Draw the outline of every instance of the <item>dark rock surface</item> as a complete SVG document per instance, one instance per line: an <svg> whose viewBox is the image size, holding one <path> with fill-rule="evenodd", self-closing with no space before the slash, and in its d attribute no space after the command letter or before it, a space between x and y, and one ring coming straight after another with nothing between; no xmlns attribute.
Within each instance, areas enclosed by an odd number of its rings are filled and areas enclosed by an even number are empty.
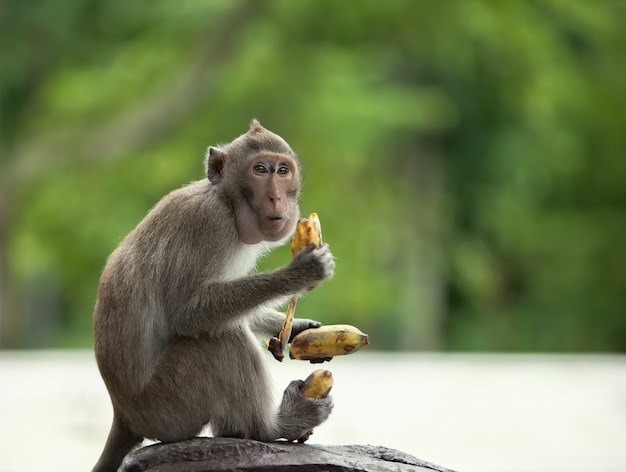
<svg viewBox="0 0 626 472"><path fill-rule="evenodd" d="M452 472L448 469L421 460L400 451L378 446L362 445L329 446L300 444L281 442L265 443L252 440L225 438L196 438L192 440L176 443L151 445L133 451L125 459L119 471L126 472L158 471L163 472L267 471L332 472L336 471L347 472L427 471Z"/></svg>

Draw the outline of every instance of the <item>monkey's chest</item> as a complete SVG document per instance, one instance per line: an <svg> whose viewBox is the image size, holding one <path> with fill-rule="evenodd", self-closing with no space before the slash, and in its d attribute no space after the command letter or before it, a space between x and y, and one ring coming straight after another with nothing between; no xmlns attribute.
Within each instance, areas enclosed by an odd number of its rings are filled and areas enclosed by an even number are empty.
<svg viewBox="0 0 626 472"><path fill-rule="evenodd" d="M223 264L222 270L220 275L222 280L233 280L246 275L252 271L256 265L257 260L263 251L262 245L250 245L240 244L236 249L231 252L230 256L226 257Z"/></svg>

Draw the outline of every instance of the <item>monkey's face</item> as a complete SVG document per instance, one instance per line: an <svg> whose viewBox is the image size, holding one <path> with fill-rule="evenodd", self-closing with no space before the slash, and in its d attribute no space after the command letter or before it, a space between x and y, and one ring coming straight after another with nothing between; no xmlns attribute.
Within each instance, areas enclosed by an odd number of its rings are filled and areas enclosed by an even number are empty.
<svg viewBox="0 0 626 472"><path fill-rule="evenodd" d="M272 242L281 240L290 235L293 231L299 215L297 200L300 188L299 168L295 160L284 154L263 152L252 156L243 168L244 174L240 180L243 197L253 214L254 222L249 221L248 225L255 224L263 240Z"/></svg>
<svg viewBox="0 0 626 472"><path fill-rule="evenodd" d="M253 120L249 131L221 149L213 146L209 147L206 163L207 178L233 206L234 216L239 241L248 244L257 244L263 242L282 242L294 231L299 215L298 199L301 185L301 173L298 158L285 141L279 136L263 128L258 121Z"/></svg>

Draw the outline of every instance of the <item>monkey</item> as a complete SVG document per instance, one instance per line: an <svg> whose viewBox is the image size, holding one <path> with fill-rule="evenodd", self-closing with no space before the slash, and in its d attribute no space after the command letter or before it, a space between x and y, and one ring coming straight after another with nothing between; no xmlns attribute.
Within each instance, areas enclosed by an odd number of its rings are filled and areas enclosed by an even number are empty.
<svg viewBox="0 0 626 472"><path fill-rule="evenodd" d="M113 421L104 449L93 472L116 471L126 454L147 438L169 443L194 438L207 423L215 436L245 438L269 442L307 433L327 419L333 408L332 397L320 400L305 398L299 392L300 380L292 381L285 389L278 410L274 406L266 366L266 357L256 336L274 336L280 331L285 316L275 309L289 298L334 275L334 259L327 243L315 251L313 245L296 255L288 264L272 271L257 273L253 271L258 258L286 242L293 233L299 216L299 199L302 180L300 159L283 138L268 130L254 118L248 131L226 145L209 146L205 159L205 177L164 195L109 256L100 277L93 315L94 356L113 405ZM310 319L294 319L292 336L306 329L322 326Z"/></svg>

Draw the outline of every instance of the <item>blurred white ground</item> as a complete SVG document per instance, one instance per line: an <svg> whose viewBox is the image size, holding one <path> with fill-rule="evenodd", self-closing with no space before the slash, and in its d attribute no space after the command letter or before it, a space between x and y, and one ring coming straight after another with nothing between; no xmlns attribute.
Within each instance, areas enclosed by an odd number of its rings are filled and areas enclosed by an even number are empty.
<svg viewBox="0 0 626 472"><path fill-rule="evenodd" d="M309 442L325 444L371 444L392 447L432 462L464 472L558 472L605 472L626 471L626 356L474 355L452 354L384 354L364 350L354 355L335 358L327 367L335 376L334 398L335 408L330 420L317 429ZM91 351L46 351L20 352L0 351L0 472L50 471L69 472L90 470L98 457L107 435L112 413L108 397ZM275 381L277 398L289 380L306 377L317 366L287 359L280 365L268 355L267 361Z"/></svg>

